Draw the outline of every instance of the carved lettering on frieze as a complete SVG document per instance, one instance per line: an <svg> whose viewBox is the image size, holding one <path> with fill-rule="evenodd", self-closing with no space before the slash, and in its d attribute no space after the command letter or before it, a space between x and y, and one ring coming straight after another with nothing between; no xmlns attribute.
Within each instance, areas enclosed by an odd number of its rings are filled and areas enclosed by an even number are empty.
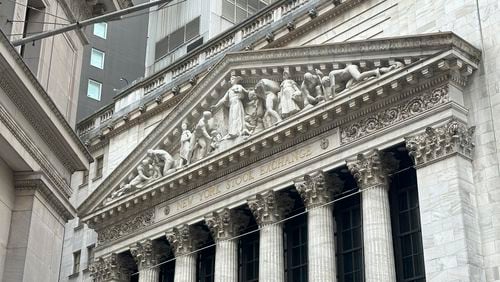
<svg viewBox="0 0 500 282"><path fill-rule="evenodd" d="M405 138L407 148L416 165L420 166L453 154L458 153L470 159L471 159L474 146L473 135L475 131L475 127L467 128L466 124L456 119L453 119L443 125L435 128L429 127L426 128L425 132Z"/></svg>
<svg viewBox="0 0 500 282"><path fill-rule="evenodd" d="M154 217L154 209L150 209L140 214L132 217L113 225L105 227L102 229L97 229L98 237L98 243L101 244L113 241L119 238L132 233L136 232L144 227L148 226L153 223Z"/></svg>
<svg viewBox="0 0 500 282"><path fill-rule="evenodd" d="M341 144L349 143L362 138L389 126L401 122L445 103L449 101L448 92L448 86L443 86L418 96L399 104L383 110L354 122L340 127L341 137Z"/></svg>

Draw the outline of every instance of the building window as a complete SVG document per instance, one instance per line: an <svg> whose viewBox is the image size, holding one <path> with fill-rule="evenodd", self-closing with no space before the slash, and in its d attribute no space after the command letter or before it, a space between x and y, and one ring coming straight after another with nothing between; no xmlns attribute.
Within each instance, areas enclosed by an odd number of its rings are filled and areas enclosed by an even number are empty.
<svg viewBox="0 0 500 282"><path fill-rule="evenodd" d="M233 23L240 23L248 17L254 14L259 10L263 8L275 0L222 0L222 17L229 21Z"/></svg>
<svg viewBox="0 0 500 282"><path fill-rule="evenodd" d="M88 184L89 176L89 170L85 170L83 173L82 185L84 185Z"/></svg>
<svg viewBox="0 0 500 282"><path fill-rule="evenodd" d="M103 169L103 156L101 156L96 158L96 165L95 174L95 178L99 178L102 177Z"/></svg>
<svg viewBox="0 0 500 282"><path fill-rule="evenodd" d="M87 96L92 99L99 101L101 100L102 84L96 81L89 79L88 82Z"/></svg>
<svg viewBox="0 0 500 282"><path fill-rule="evenodd" d="M103 23L98 23L94 24L93 33L95 35L101 38L106 39L107 37L107 23Z"/></svg>
<svg viewBox="0 0 500 282"><path fill-rule="evenodd" d="M239 240L240 274L240 282L258 282L259 262L259 232L253 232L243 237Z"/></svg>
<svg viewBox="0 0 500 282"><path fill-rule="evenodd" d="M92 48L91 53L90 63L91 65L100 69L104 69L104 65L105 53L96 49Z"/></svg>
<svg viewBox="0 0 500 282"><path fill-rule="evenodd" d="M197 17L189 22L184 26L174 31L156 43L155 50L155 59L157 60L164 56L164 55L174 51L186 43L199 36L200 28L200 17Z"/></svg>
<svg viewBox="0 0 500 282"><path fill-rule="evenodd" d="M425 281L425 275L421 231L419 207L418 195L415 169L410 168L392 176L391 183L391 205L395 254L395 261L396 261L398 281L411 282L416 282Z"/></svg>
<svg viewBox="0 0 500 282"><path fill-rule="evenodd" d="M284 235L285 257L286 276L288 282L307 282L308 277L307 242L307 218L306 214L302 214L285 223L285 234Z"/></svg>
<svg viewBox="0 0 500 282"><path fill-rule="evenodd" d="M94 250L95 246L93 245L87 247L87 267L88 269L93 262L94 260Z"/></svg>
<svg viewBox="0 0 500 282"><path fill-rule="evenodd" d="M340 282L346 282L350 281L354 282L363 281L363 277L362 266L363 262L362 251L362 230L360 209L358 196L352 195L341 203L338 211L336 211L337 233L337 249L338 277Z"/></svg>
<svg viewBox="0 0 500 282"><path fill-rule="evenodd" d="M174 282L175 266L175 260L171 259L168 260L168 261L160 265L160 275L159 273L160 278L159 281L162 282Z"/></svg>
<svg viewBox="0 0 500 282"><path fill-rule="evenodd" d="M80 270L80 263L81 251L78 251L73 253L73 273L78 273Z"/></svg>
<svg viewBox="0 0 500 282"><path fill-rule="evenodd" d="M198 259L198 282L214 282L215 259L215 246L211 247L203 250L199 252Z"/></svg>

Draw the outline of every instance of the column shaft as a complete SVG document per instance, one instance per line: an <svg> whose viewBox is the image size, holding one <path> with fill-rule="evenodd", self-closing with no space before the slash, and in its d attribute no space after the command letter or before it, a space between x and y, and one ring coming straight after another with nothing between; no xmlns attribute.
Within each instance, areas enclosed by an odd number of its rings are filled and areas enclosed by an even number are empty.
<svg viewBox="0 0 500 282"><path fill-rule="evenodd" d="M182 255L176 258L175 266L174 279L175 282L196 282L196 254L190 254L186 255Z"/></svg>
<svg viewBox="0 0 500 282"><path fill-rule="evenodd" d="M139 270L139 282L158 282L159 280L159 267L154 267L150 268L146 268L141 270Z"/></svg>
<svg viewBox="0 0 500 282"><path fill-rule="evenodd" d="M326 206L321 206L308 210L308 263L309 269L308 280L318 282L327 282L336 281L335 251L334 236L334 221L332 211L333 206L330 205Z"/></svg>
<svg viewBox="0 0 500 282"><path fill-rule="evenodd" d="M281 223L276 224L270 224L262 226L260 232L259 261L259 282L284 282L285 278L284 276L283 233L283 227Z"/></svg>
<svg viewBox="0 0 500 282"><path fill-rule="evenodd" d="M393 247L391 225L388 191L386 184L379 184L364 191L362 195L363 236L364 252L365 281L369 282L371 281L375 282L384 281L389 282L396 281L395 265Z"/></svg>
<svg viewBox="0 0 500 282"><path fill-rule="evenodd" d="M238 251L237 240L219 240L216 244L215 267L215 277L214 281L221 282L238 282Z"/></svg>

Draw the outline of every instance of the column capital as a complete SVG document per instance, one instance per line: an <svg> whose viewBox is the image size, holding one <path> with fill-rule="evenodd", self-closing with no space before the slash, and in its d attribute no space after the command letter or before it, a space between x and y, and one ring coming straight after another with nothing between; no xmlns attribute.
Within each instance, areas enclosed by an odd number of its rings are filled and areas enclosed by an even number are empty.
<svg viewBox="0 0 500 282"><path fill-rule="evenodd" d="M100 282L103 281L128 281L130 271L122 264L124 264L116 252L111 254L103 257L96 258L89 268L91 275L95 280Z"/></svg>
<svg viewBox="0 0 500 282"><path fill-rule="evenodd" d="M216 211L206 216L205 217L205 221L211 232L214 239L217 240L226 240L238 235L239 231L247 225L249 221L248 217L242 213L237 211L226 208L219 211Z"/></svg>
<svg viewBox="0 0 500 282"><path fill-rule="evenodd" d="M133 257L136 262L139 269L151 267L157 263L158 255L154 247L153 241L149 239L136 243L130 246L130 251Z"/></svg>
<svg viewBox="0 0 500 282"><path fill-rule="evenodd" d="M406 147L409 151L409 155L413 158L415 165L422 166L457 153L471 160L474 146L473 139L473 135L475 131L475 127L467 128L466 124L454 118L445 124L435 128L431 127L427 127L423 133L416 134L405 138L406 142Z"/></svg>
<svg viewBox="0 0 500 282"><path fill-rule="evenodd" d="M271 224L276 222L282 219L285 213L290 210L293 204L293 200L286 195L281 193L279 194L274 191L265 191L267 192L260 193L249 199L247 203L255 218L260 227L261 226Z"/></svg>
<svg viewBox="0 0 500 282"><path fill-rule="evenodd" d="M375 149L363 154L359 154L354 158L347 160L346 163L349 170L356 180L360 188L367 188L376 185L387 184L387 174L397 168L399 162L390 154L382 152L377 149Z"/></svg>
<svg viewBox="0 0 500 282"><path fill-rule="evenodd" d="M200 242L203 241L204 236L197 230L192 226L185 224L180 226L172 228L171 230L167 232L166 236L171 246L173 252L176 257L184 255L194 251Z"/></svg>
<svg viewBox="0 0 500 282"><path fill-rule="evenodd" d="M343 182L336 175L329 177L321 170L305 175L301 178L294 181L295 188L298 191L302 198L306 207L308 209L328 203L332 198L332 194L340 192L343 185Z"/></svg>

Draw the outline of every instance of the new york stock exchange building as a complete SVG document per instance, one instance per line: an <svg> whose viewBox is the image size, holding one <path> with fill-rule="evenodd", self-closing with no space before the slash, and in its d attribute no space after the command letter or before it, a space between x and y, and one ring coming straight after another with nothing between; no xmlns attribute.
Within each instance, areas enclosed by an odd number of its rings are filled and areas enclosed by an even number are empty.
<svg viewBox="0 0 500 282"><path fill-rule="evenodd" d="M476 4L454 1L432 1L360 0L328 1L278 1L154 75L132 87L122 97L136 97L136 102L117 110L122 100L116 100L112 114L93 116L102 123L84 131L91 153L103 152L107 175L78 209L81 220L97 232L95 257L90 269L94 281L218 281L496 281L500 279L499 185L494 178L498 157L494 128L500 128L498 101L498 36L498 4L480 4L479 11L490 10L488 19L478 19ZM142 131L143 137L131 137L132 127ZM126 150L130 137L139 140ZM112 166L113 154L122 156Z"/></svg>

